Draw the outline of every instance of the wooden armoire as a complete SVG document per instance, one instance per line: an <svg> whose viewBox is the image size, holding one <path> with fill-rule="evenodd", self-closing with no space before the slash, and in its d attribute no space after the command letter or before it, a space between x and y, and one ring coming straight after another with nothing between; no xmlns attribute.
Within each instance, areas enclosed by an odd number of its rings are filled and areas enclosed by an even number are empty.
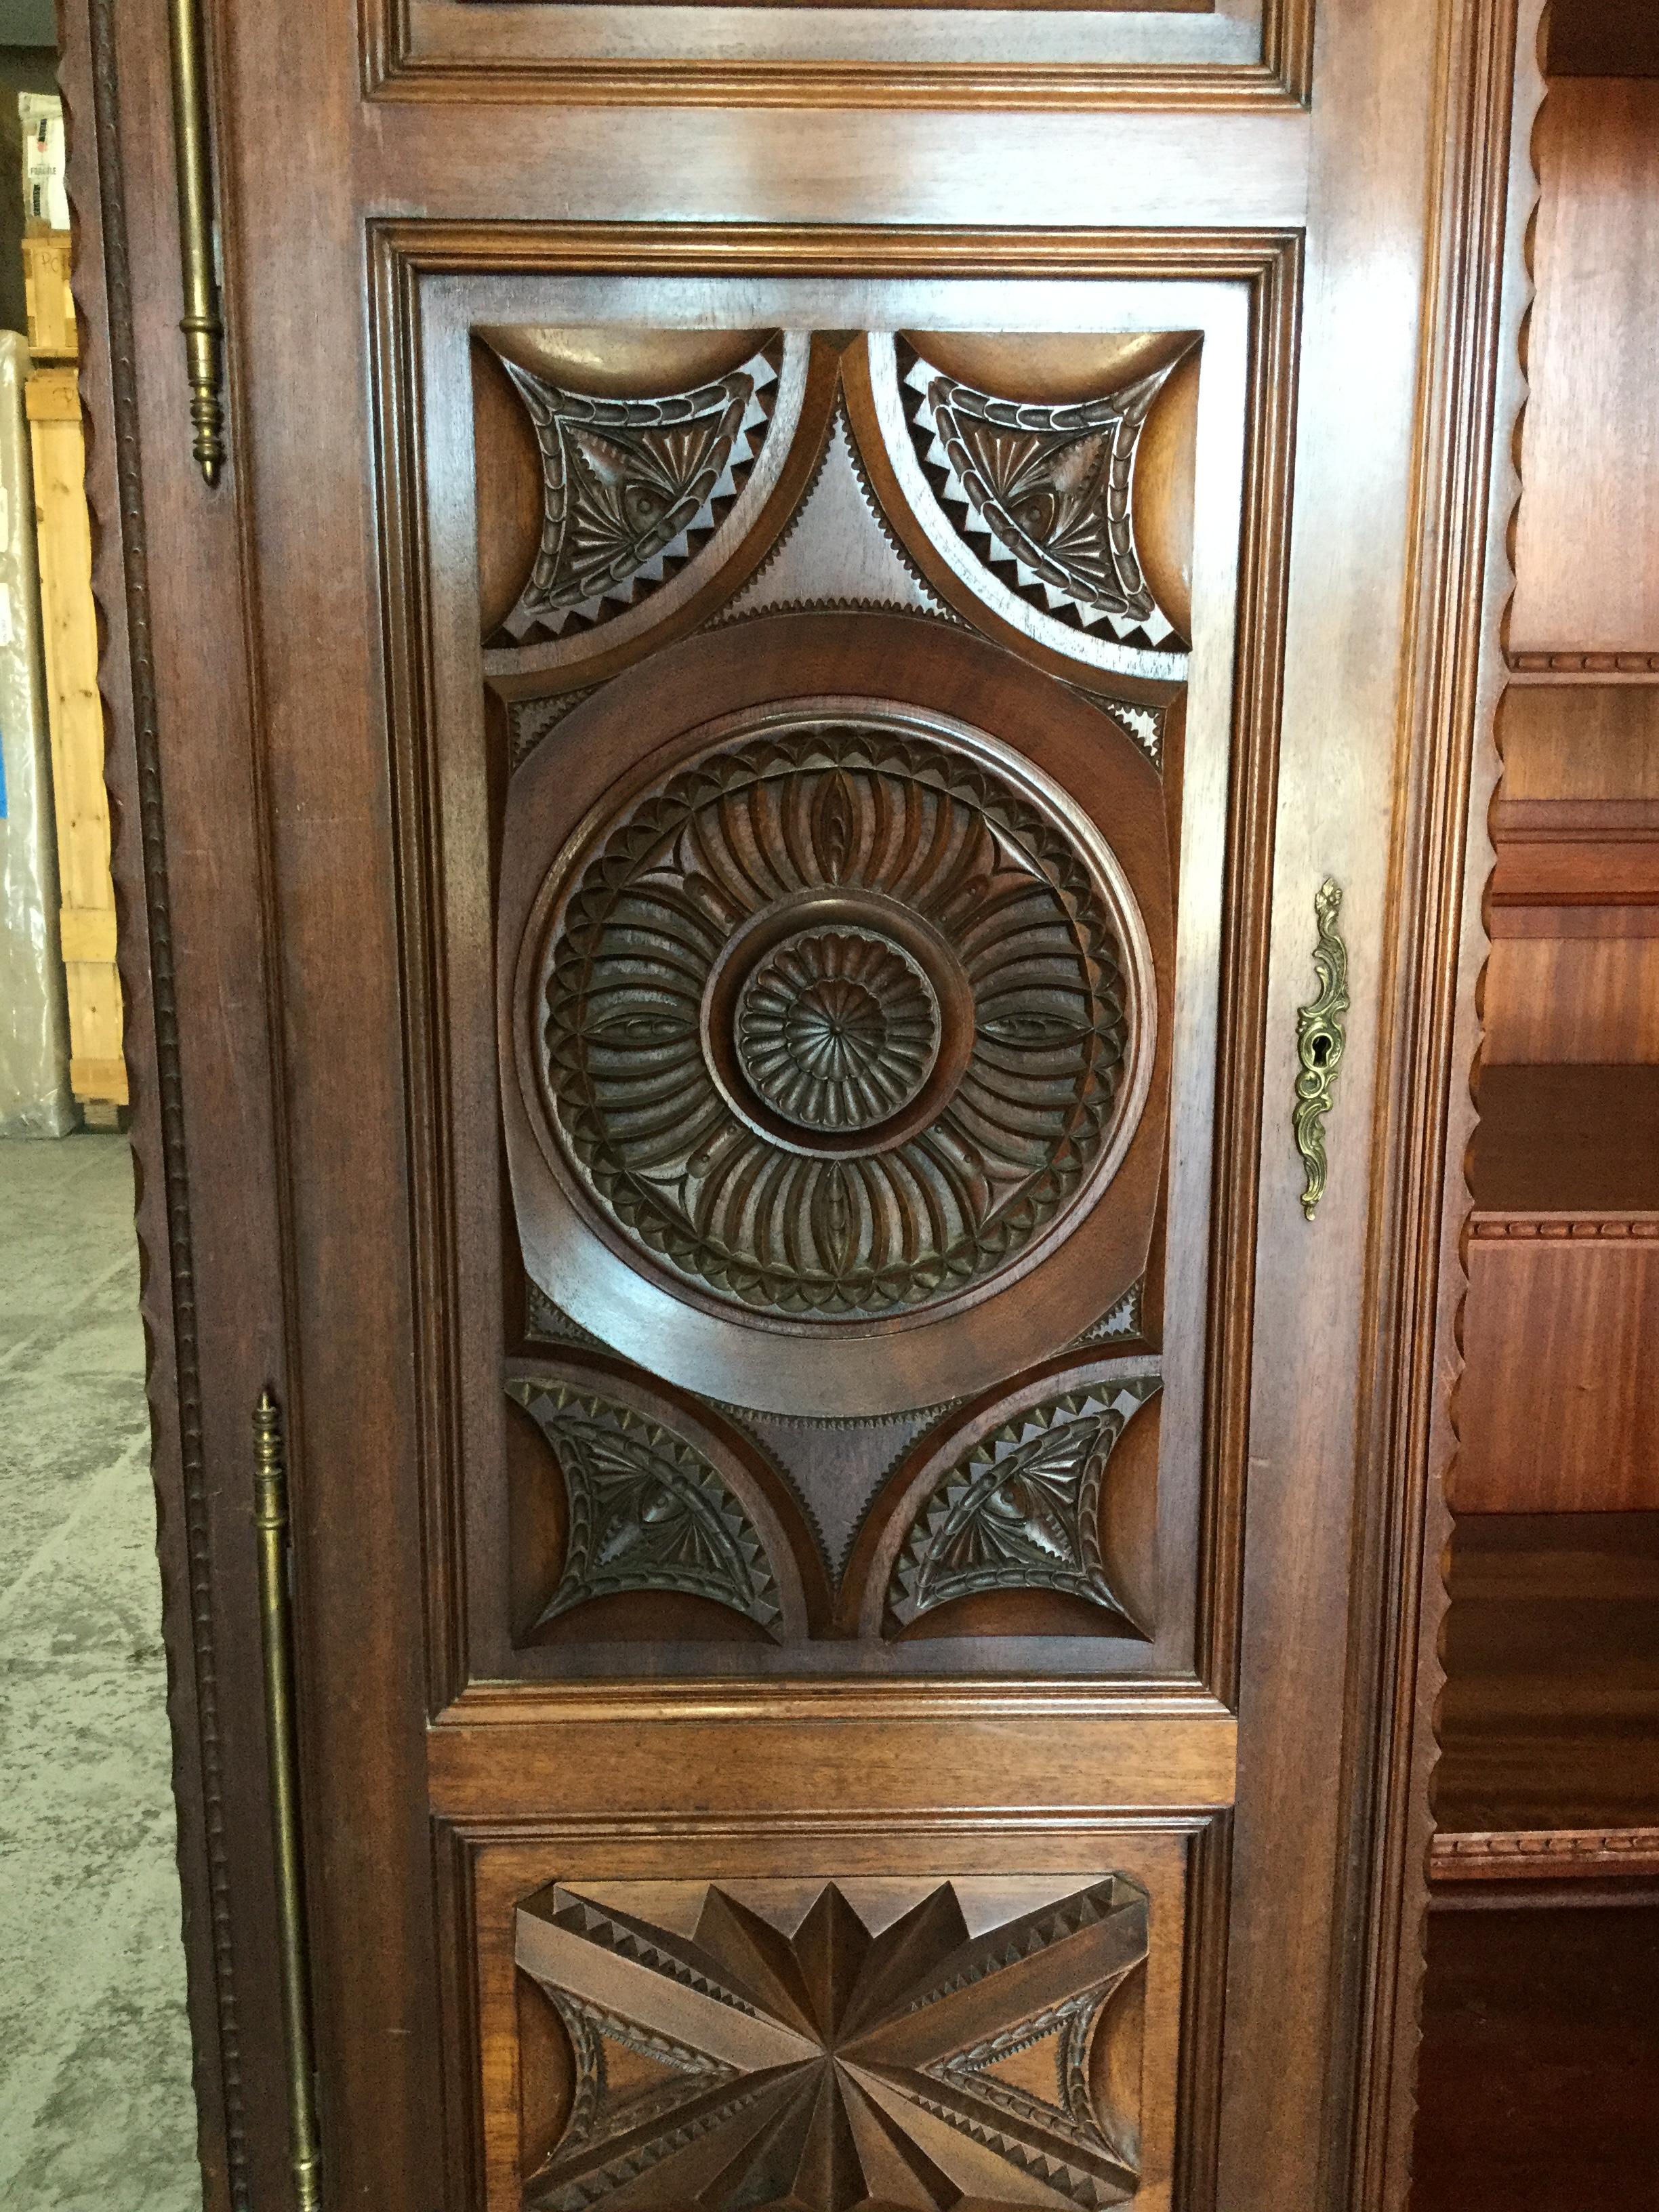
<svg viewBox="0 0 1659 2212"><path fill-rule="evenodd" d="M140 1198L193 2025L209 2212L890 2212L896 2207L1401 2212L1408 2186L1458 1331L1495 702L1502 687L1540 0L1171 0L1005 7L567 0L66 0L64 61Z"/></svg>

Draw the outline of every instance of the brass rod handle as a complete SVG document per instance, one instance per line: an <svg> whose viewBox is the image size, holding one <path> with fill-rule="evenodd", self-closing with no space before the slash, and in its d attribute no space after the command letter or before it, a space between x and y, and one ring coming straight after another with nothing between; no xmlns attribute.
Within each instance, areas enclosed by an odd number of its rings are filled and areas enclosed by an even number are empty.
<svg viewBox="0 0 1659 2212"><path fill-rule="evenodd" d="M205 70L199 0L170 0L169 20L181 256L185 311L179 327L185 335L193 435L192 451L209 486L216 483L225 453L221 376L223 332L214 264Z"/></svg>
<svg viewBox="0 0 1659 2212"><path fill-rule="evenodd" d="M1346 1042L1342 1018L1349 1009L1346 948L1335 927L1344 894L1334 879L1327 878L1314 899L1316 936L1312 958L1320 988L1315 998L1297 1010L1297 1071L1292 1131L1304 1164L1305 1181L1301 1203L1310 1223L1326 1186L1328 1169L1323 1122L1332 1106L1334 1084Z"/></svg>
<svg viewBox="0 0 1659 2212"><path fill-rule="evenodd" d="M264 1390L253 1416L261 1627L270 1782L276 1879L281 1984L289 2112L290 2153L296 2212L321 2212L322 2203L298 1805L298 1769L293 1687L286 1464L280 1413L273 1395Z"/></svg>

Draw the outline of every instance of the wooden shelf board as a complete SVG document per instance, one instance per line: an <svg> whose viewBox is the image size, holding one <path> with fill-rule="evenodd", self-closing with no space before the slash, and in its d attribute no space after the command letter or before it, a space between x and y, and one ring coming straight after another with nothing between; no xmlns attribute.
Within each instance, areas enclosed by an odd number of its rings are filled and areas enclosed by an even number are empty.
<svg viewBox="0 0 1659 2212"><path fill-rule="evenodd" d="M1442 1833L1659 1828L1659 1512L1464 1516L1456 1523L1450 1556L1450 1603L1444 1640L1447 1680L1441 1710L1434 1805Z"/></svg>
<svg viewBox="0 0 1659 2212"><path fill-rule="evenodd" d="M1659 1875L1659 1826L1617 1828L1539 1829L1438 1832L1433 1840L1430 1861L1431 1879L1440 1883L1606 1881L1612 1878L1650 1880Z"/></svg>

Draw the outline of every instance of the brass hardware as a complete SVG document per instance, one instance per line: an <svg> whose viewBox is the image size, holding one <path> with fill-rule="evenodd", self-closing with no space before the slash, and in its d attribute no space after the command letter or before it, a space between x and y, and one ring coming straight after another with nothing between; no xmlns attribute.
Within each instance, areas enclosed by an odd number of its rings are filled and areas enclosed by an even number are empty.
<svg viewBox="0 0 1659 2212"><path fill-rule="evenodd" d="M216 484L224 457L223 416L220 387L223 331L215 272L204 46L198 0L170 0L169 16L182 273L185 311L179 325L185 337L194 453L207 483Z"/></svg>
<svg viewBox="0 0 1659 2212"><path fill-rule="evenodd" d="M1326 878L1314 900L1317 934L1312 960L1321 988L1316 997L1297 1011L1298 1071L1293 1121L1295 1140L1304 1165L1305 1185L1301 1201L1304 1213L1310 1222L1327 1184L1327 1163L1323 1123L1333 1103L1333 1091L1346 1040L1341 1018L1349 1010L1346 949L1335 927L1343 893L1334 879Z"/></svg>
<svg viewBox="0 0 1659 2212"><path fill-rule="evenodd" d="M292 1675L286 1467L280 1413L271 1392L264 1390L253 1416L256 1468L256 1524L259 1547L259 1587L270 1779L276 1876L283 2010L286 2047L291 2160L296 2212L322 2212L298 1813L298 1774Z"/></svg>

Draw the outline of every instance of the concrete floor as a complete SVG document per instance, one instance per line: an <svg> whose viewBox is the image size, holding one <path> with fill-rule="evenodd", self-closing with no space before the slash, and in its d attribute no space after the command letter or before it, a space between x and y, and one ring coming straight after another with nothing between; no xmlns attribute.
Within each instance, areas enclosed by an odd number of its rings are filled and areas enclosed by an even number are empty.
<svg viewBox="0 0 1659 2212"><path fill-rule="evenodd" d="M82 1134L56 1142L0 1142L0 2203L9 2212L199 2212L162 1655L129 1152L125 1138Z"/></svg>

